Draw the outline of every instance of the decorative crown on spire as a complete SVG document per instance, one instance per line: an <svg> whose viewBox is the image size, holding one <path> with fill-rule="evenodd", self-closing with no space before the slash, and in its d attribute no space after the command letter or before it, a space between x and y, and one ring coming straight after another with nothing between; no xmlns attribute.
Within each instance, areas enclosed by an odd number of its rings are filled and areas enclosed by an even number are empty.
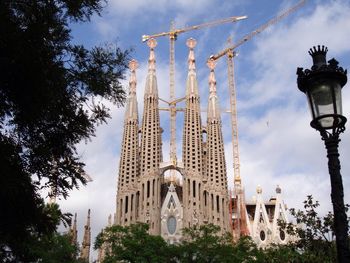
<svg viewBox="0 0 350 263"><path fill-rule="evenodd" d="M148 40L147 45L148 45L150 49L149 62L149 71L151 70L155 70L155 58L154 49L157 45L157 41L153 38L152 38Z"/></svg>
<svg viewBox="0 0 350 263"><path fill-rule="evenodd" d="M136 70L138 67L138 62L134 59L132 59L129 63L129 68L131 72L130 81L129 79L130 88L129 92L132 93L136 93L136 82L137 84L136 75Z"/></svg>
<svg viewBox="0 0 350 263"><path fill-rule="evenodd" d="M186 44L189 48L190 50L188 58L189 70L195 70L195 61L194 50L193 50L197 43L197 41L193 38L189 38L186 42Z"/></svg>

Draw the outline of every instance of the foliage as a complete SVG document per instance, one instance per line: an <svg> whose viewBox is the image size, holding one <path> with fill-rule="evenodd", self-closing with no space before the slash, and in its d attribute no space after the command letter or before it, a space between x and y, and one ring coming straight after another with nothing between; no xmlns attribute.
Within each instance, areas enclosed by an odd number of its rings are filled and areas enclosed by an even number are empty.
<svg viewBox="0 0 350 263"><path fill-rule="evenodd" d="M1 168L0 179L1 190L0 197L2 203L0 217L0 251L11 251L20 259L24 261L28 252L25 248L27 240L55 231L56 226L49 216L39 192L42 188L55 189L55 194L67 196L70 190L86 183L84 176L84 165L79 159L76 149L76 144L93 136L97 125L106 121L109 116L109 110L105 102L110 101L121 106L125 99L125 93L120 84L125 69L128 52L101 47L95 47L89 50L80 45L72 45L71 31L69 27L71 23L88 21L93 14L100 14L104 0L43 0L29 1L1 0L0 5L0 164Z"/></svg>
<svg viewBox="0 0 350 263"><path fill-rule="evenodd" d="M107 245L107 256L103 263L118 262L167 262L172 263L189 262L193 263L220 262L248 263L250 262L273 263L285 262L290 263L336 262L336 254L333 231L333 216L331 212L322 218L318 214L316 210L320 204L309 195L304 202L305 211L291 209L291 213L298 225L291 223L279 222L280 227L293 237L293 241L285 245L280 245L274 244L264 249L258 248L251 238L247 236L241 238L235 243L232 242L232 236L229 234L222 234L219 227L212 224L191 227L183 229L183 239L181 243L171 245L166 243L161 237L148 234L148 225L140 223L133 225L124 227L120 226L113 226L105 229L98 236L95 243L95 249L100 248L104 245Z"/></svg>
<svg viewBox="0 0 350 263"><path fill-rule="evenodd" d="M71 240L70 236L66 234L61 234L55 233L50 236L46 236L38 242L33 246L31 248L31 252L34 258L40 259L40 262L51 263L59 263L63 262L68 263L77 263L79 262L77 258L78 254L78 247L71 244Z"/></svg>
<svg viewBox="0 0 350 263"><path fill-rule="evenodd" d="M178 254L174 257L176 262L228 262L231 260L232 252L232 237L228 234L224 234L220 233L220 227L212 224L196 226L189 228L183 228L183 239L182 243L174 247Z"/></svg>
<svg viewBox="0 0 350 263"><path fill-rule="evenodd" d="M124 227L115 225L115 226L108 227L101 232L96 238L94 248L98 249L102 247L104 243L108 244L107 253L103 263L122 262L166 262L168 254L166 242L159 236L153 236L148 233L149 226L143 223L133 224L133 225Z"/></svg>
<svg viewBox="0 0 350 263"><path fill-rule="evenodd" d="M295 241L291 245L295 250L299 251L302 255L304 262L336 262L336 251L334 231L334 225L333 227L334 219L333 215L330 211L323 217L319 216L317 209L320 205L318 201L315 201L313 197L310 194L304 202L303 201L305 211L300 210L290 209L290 213L294 218L297 224L280 222L280 227L288 232L287 233L295 237ZM348 209L349 205L346 205L346 209Z"/></svg>
<svg viewBox="0 0 350 263"><path fill-rule="evenodd" d="M138 223L130 226L114 226L105 228L97 237L95 243L95 249L106 248L106 256L103 263L120 262L167 262L171 263L188 262L224 262L255 262L259 255L260 251L249 237L242 238L234 247L232 243L232 237L228 234L222 235L219 227L212 224L191 227L183 229L184 240L179 244L168 244L159 236L153 236L148 233L148 224Z"/></svg>
<svg viewBox="0 0 350 263"><path fill-rule="evenodd" d="M25 235L20 233L16 236L11 237L11 244L15 244L11 248L6 246L1 247L0 252L0 256L1 262L45 262L49 263L62 262L73 263L78 262L76 258L78 254L78 246L71 243L71 237L67 234L60 234L55 232L56 228L54 229L43 229L40 233L32 231L30 235ZM46 227L46 222L50 222L49 226L55 225L57 227L61 220L67 216L62 214L57 204L49 204L44 206L43 207L43 214L48 217L44 219L44 222L39 222L38 226L42 227Z"/></svg>

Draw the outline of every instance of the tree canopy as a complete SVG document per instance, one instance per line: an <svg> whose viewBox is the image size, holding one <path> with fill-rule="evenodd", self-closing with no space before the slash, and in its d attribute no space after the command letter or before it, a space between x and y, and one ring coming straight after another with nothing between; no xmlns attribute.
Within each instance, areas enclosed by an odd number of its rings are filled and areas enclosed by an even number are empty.
<svg viewBox="0 0 350 263"><path fill-rule="evenodd" d="M11 251L24 260L24 245L22 241L41 233L54 231L56 226L52 221L38 192L43 188L54 189L55 194L67 197L70 190L86 183L84 165L79 158L76 149L77 142L94 137L96 126L106 121L109 116L109 110L105 102L110 101L120 106L125 101L125 93L120 83L127 65L128 51L123 51L118 47L113 50L100 46L88 49L81 45L72 44L71 23L89 21L93 14L100 15L105 0L42 0L32 1L2 0L0 4L0 163L1 170L0 177L1 190L0 195L1 204L0 223L0 251Z"/></svg>
<svg viewBox="0 0 350 263"><path fill-rule="evenodd" d="M317 211L319 203L310 196L304 202L304 210L289 209L295 223L279 222L280 227L294 237L291 242L285 245L272 244L264 249L258 247L249 236L242 237L236 242L232 242L232 236L228 233L222 234L219 227L211 224L183 228L183 235L181 243L175 244L168 244L159 236L151 236L148 232L148 224L139 223L128 226L114 226L104 229L97 237L95 243L95 249L105 248L106 256L103 263L116 262L161 262L178 263L182 262L201 263L236 263L245 262L278 263L282 262L299 263L337 262L333 230L333 214L329 212L322 218Z"/></svg>

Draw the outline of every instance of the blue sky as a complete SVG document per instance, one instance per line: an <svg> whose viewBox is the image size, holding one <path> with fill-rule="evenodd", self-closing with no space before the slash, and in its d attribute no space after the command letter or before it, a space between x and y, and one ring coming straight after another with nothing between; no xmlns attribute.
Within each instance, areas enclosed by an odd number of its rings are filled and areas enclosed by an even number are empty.
<svg viewBox="0 0 350 263"><path fill-rule="evenodd" d="M257 185L262 185L265 200L273 196L277 183L281 186L285 201L289 207L301 208L306 195L311 194L321 203L323 212L331 210L330 193L330 186L325 149L318 133L309 126L310 116L305 97L296 87L296 67L311 68L312 61L307 52L311 46L321 44L328 46L328 59L335 57L344 68L350 69L350 0L345 0L309 1L300 9L235 50L240 54L235 59L235 75L238 103L238 116L241 174L242 180L246 190L246 199L250 200L255 193ZM263 0L259 1L247 0L218 1L212 0L197 0L193 1L179 0L168 1L164 0L131 0L127 1L110 0L101 17L93 17L90 23L73 25L74 42L83 44L89 47L105 43L114 43L123 48L133 48L132 57L139 61L140 66L137 72L137 87L140 116L142 108L143 95L149 50L146 44L141 42L141 35L168 31L173 19L176 28L199 24L232 16L248 15L248 19L242 21L189 32L179 35L176 44L176 96L183 97L185 90L188 49L185 43L188 38L193 37L198 41L195 50L197 73L201 97L201 107L206 110L209 91L208 81L209 71L205 63L208 57L224 48L230 35L234 42L298 1ZM106 224L108 215L115 212L115 199L124 110L110 104L112 117L108 124L99 127L95 138L91 142L79 144L79 150L88 172L94 181L77 191L73 191L68 199L59 201L63 209L72 213L77 212L80 226L84 224L88 207L92 210L93 236ZM169 96L169 41L167 37L157 38L156 54L159 95L166 100ZM341 135L340 151L346 203L350 203L350 164L349 160L350 148L350 123L347 131ZM229 108L228 100L226 60L222 57L216 68L217 87L220 104L223 109ZM222 114L226 159L230 181L232 178L232 151L229 115ZM169 138L168 134L169 124L167 113L161 113L162 125L164 129L163 144L164 160L168 159ZM350 89L349 84L343 88L343 114L350 119ZM182 114L178 113L177 141L181 146L182 126ZM125 89L127 87L129 72L126 73ZM206 120L204 112L202 117L204 125ZM181 156L181 149L178 145L178 155Z"/></svg>

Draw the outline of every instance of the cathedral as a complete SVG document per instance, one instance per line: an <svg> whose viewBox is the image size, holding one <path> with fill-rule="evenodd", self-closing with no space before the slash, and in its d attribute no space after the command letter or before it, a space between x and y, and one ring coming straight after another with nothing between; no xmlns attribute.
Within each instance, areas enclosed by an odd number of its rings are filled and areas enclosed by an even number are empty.
<svg viewBox="0 0 350 263"><path fill-rule="evenodd" d="M149 39L148 44L150 51L148 63L148 70L144 93L144 105L141 123L139 123L138 106L136 91L137 82L136 73L138 65L136 59L129 62L130 71L129 90L124 118L123 133L120 157L116 199L116 210L113 223L111 214L108 219L108 226L114 224L126 226L139 222L149 223L149 230L150 234L162 236L169 244L175 244L182 241L182 228L211 223L220 227L221 233L230 232L236 242L241 236L250 236L260 249L273 244L286 244L293 239L284 231L279 228L278 221L288 222L287 209L283 201L281 188L277 186L275 191L276 195L267 201L263 199L261 186L257 186L255 195L251 201L245 201L245 195L240 176L234 176L233 192L229 191L219 104L218 100L214 70L215 65L209 61L208 66L210 70L209 79L209 95L207 103L207 116L206 125L202 125L199 91L197 82L194 49L197 42L191 38L186 43L189 49L188 62L188 71L186 84L185 97L180 100L185 100L182 146L182 160L177 160L174 148L170 148L170 161L164 161L162 154L162 136L163 130L160 125L159 102L156 71L155 48L157 44L155 39ZM89 209L84 230L83 240L80 250L80 258L89 262L90 256L91 242L90 211ZM77 221L75 216L74 221L69 230L74 244L77 244ZM108 249L108 244L104 244L98 252L97 262L102 262ZM171 146L175 147L175 142L171 141Z"/></svg>
<svg viewBox="0 0 350 263"><path fill-rule="evenodd" d="M235 238L245 235L250 235L261 248L272 243L287 243L290 237L278 228L278 220L288 221L285 205L281 197L281 188L277 185L276 196L267 201L263 201L261 188L257 187L257 196L250 202L245 202L243 189L239 180L235 180L235 186L234 195L229 192L219 103L216 91L216 83L213 65L208 64L210 69L209 84L209 97L207 101L207 114L206 125L202 125L199 90L196 75L195 57L194 50L197 42L191 38L186 43L189 49L188 62L188 70L184 100L185 104L182 143L182 161L171 156L170 161L165 162L162 155L162 127L160 126L159 101L156 71L155 49L157 44L155 39L150 39L147 43L150 49L147 78L144 90L144 99L141 123L138 114L138 104L136 94L137 81L136 76L137 64L136 60L132 60L129 65L130 71L129 92L125 113L118 179L118 188L116 198L116 205L115 224L126 226L138 222L144 222L149 224L151 234L160 235L170 244L181 242L182 235L181 228L211 223L220 227L222 232L232 232Z"/></svg>
<svg viewBox="0 0 350 263"><path fill-rule="evenodd" d="M136 74L137 62L134 60L129 63L131 72L129 94L126 109L119 170L118 183L116 217L116 224L127 225L138 222L150 223L150 234L159 235L172 244L181 241L181 228L200 224L212 223L221 227L222 231L226 232L230 230L229 209L229 200L225 160L220 115L218 108L214 75L210 84L210 95L208 105L208 113L207 128L202 125L199 94L196 76L194 49L196 42L193 38L186 41L189 48L188 67L188 73L186 86L182 149L182 161L172 159L170 162L164 162L162 154L162 129L160 125L158 89L157 85L155 51L156 42L153 38L147 42L150 49L147 78L144 93L144 106L141 126L139 122L136 95ZM172 175L175 171L181 175L180 180L176 177L165 178L165 173L169 170ZM203 142L203 133L206 133L207 142Z"/></svg>

